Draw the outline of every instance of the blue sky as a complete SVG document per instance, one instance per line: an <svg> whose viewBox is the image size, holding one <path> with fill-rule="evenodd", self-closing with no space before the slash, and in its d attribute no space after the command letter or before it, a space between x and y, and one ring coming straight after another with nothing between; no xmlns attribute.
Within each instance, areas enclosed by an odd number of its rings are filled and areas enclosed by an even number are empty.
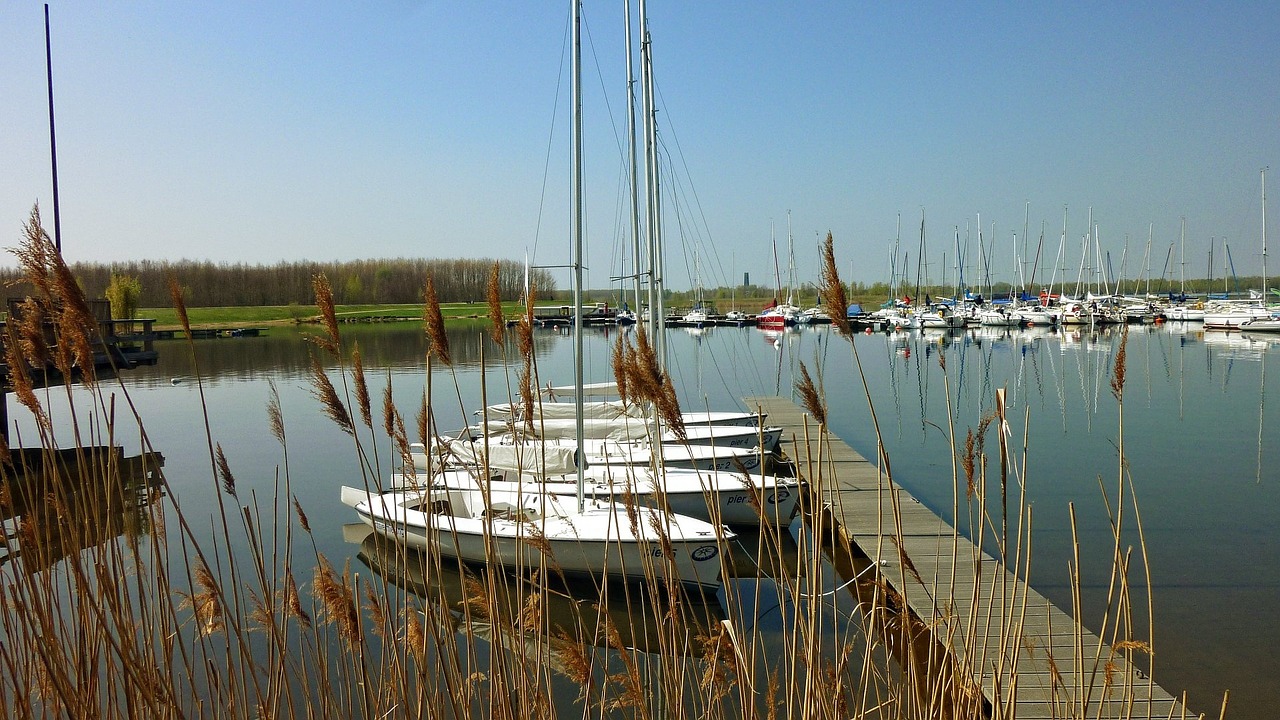
<svg viewBox="0 0 1280 720"><path fill-rule="evenodd" d="M1127 275L1137 275L1151 226L1153 274L1158 275L1186 217L1188 274L1204 276L1211 237L1228 240L1237 273L1257 273L1261 264L1260 168L1280 161L1280 11L1274 3L1016 3L696 3L651 1L649 9L665 159L669 283L688 287L696 248L706 285L748 272L757 284L773 284L772 222L783 258L789 210L801 281L816 278L816 239L832 231L842 272L864 282L885 279L898 214L914 267L923 209L931 279L955 261L954 234L969 232L973 259L979 212L988 244L995 223L995 276L1011 278L1028 202L1032 246L1045 223L1045 255L1056 255L1067 205L1067 265L1074 281L1089 207L1116 272L1128 237ZM568 4L560 2L389 2L361 3L51 3L64 254L71 260L190 259L258 263L386 257L502 257L562 265L568 258ZM584 64L589 278L595 288L619 272L626 226L623 151L625 120L622 3L587 2ZM9 2L0 9L0 222L12 246L33 201L52 216L41 3ZM1280 275L1280 239L1270 247L1269 275ZM1277 224L1278 174L1268 203Z"/></svg>

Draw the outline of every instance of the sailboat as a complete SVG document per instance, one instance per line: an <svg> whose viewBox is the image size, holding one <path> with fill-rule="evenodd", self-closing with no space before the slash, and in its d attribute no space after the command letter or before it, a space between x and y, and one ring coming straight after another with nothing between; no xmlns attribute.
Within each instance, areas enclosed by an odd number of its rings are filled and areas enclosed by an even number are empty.
<svg viewBox="0 0 1280 720"><path fill-rule="evenodd" d="M1251 324L1255 321L1271 322L1273 311L1267 304L1266 253L1267 249L1265 175L1266 169L1261 171L1262 197L1262 246L1263 268L1263 293L1251 293L1255 296L1243 301L1226 299L1215 301L1212 306L1206 306L1204 321L1206 329L1218 329L1223 330L1243 329L1246 323L1250 323L1250 329L1256 330L1263 326ZM1227 276L1224 270L1224 283Z"/></svg>
<svg viewBox="0 0 1280 720"><path fill-rule="evenodd" d="M694 304L690 311L683 315L681 322L685 327L703 328L709 325L711 320L710 315L707 310L703 294L703 289L701 281L699 257L695 250L695 271Z"/></svg>
<svg viewBox="0 0 1280 720"><path fill-rule="evenodd" d="M794 245L791 230L790 210L788 213L788 246L789 268L787 296L784 303L773 303L758 314L756 319L757 327L764 330L781 330L799 323L803 315L801 309L793 303L793 298L795 274L794 261ZM775 246L775 271L776 269L776 244Z"/></svg>
<svg viewBox="0 0 1280 720"><path fill-rule="evenodd" d="M661 509L587 498L585 491L583 393L576 394L576 449L540 443L521 449L521 454L540 455L545 467L553 457L576 472L576 503L533 487L493 488L477 477L468 486L434 485L386 491L344 487L340 497L376 532L409 546L429 549L465 562L495 564L516 571L556 567L569 574L615 575L636 579L672 581L703 589L720 585L719 543L734 536L722 526ZM580 391L583 383L582 272L583 229L582 194L581 44L580 1L573 0L573 207L574 378ZM491 448L484 442L479 467L488 467Z"/></svg>

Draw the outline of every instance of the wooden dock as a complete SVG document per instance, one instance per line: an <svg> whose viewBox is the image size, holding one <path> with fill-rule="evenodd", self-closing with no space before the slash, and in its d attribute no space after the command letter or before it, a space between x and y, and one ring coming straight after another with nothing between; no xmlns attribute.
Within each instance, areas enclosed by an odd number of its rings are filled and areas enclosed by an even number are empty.
<svg viewBox="0 0 1280 720"><path fill-rule="evenodd" d="M956 687L982 690L982 714L989 718L1035 720L1054 718L1195 718L1193 713L1128 661L1143 651L1126 643L1104 641L1038 593L984 548L979 548L909 493L895 486L891 491L880 470L837 437L829 435L818 453L817 424L791 400L778 397L747 397L747 408L767 412L769 424L784 427L785 450L794 458L798 472L809 481L811 505L835 540L828 547L833 566L850 582L855 574L862 583L847 582L851 593L877 584L891 589L914 617L900 624L916 629L898 640L899 658L925 668L921 675L952 674ZM817 468L820 457L822 480L816 484L807 476ZM875 582L866 582L872 568ZM939 716L954 715L943 708Z"/></svg>

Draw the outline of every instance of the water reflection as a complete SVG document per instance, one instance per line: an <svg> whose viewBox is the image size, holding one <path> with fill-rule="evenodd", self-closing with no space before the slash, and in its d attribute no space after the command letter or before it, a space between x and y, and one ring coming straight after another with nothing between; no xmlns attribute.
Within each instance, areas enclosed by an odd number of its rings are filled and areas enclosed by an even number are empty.
<svg viewBox="0 0 1280 720"><path fill-rule="evenodd" d="M359 559L378 575L428 603L442 606L453 619L454 631L473 634L492 644L517 652L531 652L536 656L574 642L609 649L627 648L645 653L696 654L695 639L726 618L715 597L688 596L675 603L661 596L656 587L618 583L604 590L587 581L550 581L541 586L502 572L488 573L482 568L469 568L444 557L435 562L426 554L391 542L369 531L359 543ZM537 616L528 613L530 594L538 596Z"/></svg>
<svg viewBox="0 0 1280 720"><path fill-rule="evenodd" d="M251 382L271 377L278 380L304 378L310 369L310 353L317 353L324 365L331 366L331 359L314 346L310 339L322 332L317 326L305 326L298 328L274 328L261 336L197 340L190 344L182 340L157 344L165 373L141 372L131 384L144 387L193 382L197 375L206 382ZM425 365L427 342L421 326L413 323L353 324L340 327L341 337L349 348L359 346L365 368L398 371L422 369ZM447 333L454 366L460 370L478 369L483 352L487 366L501 365L504 359L487 338L488 324L480 322L449 323ZM534 332L535 353L541 355L560 342L562 336L557 330L539 330ZM608 338L609 330L590 329L588 335Z"/></svg>
<svg viewBox="0 0 1280 720"><path fill-rule="evenodd" d="M1157 677L1165 687L1191 689L1194 708L1212 707L1226 686L1239 712L1280 704L1272 678L1280 673L1269 639L1280 635L1280 484L1280 445L1275 441L1280 403L1268 402L1267 376L1280 377L1279 339L1206 331L1192 324L1128 326L1123 416L1110 387L1124 327L1019 330L978 328L959 333L875 333L856 336L860 373L847 343L822 326L771 334L750 328L712 328L697 336L671 332L669 367L686 408L740 409L745 395L792 394L800 362L822 379L832 430L866 457L876 457L876 442L884 442L897 480L937 513L949 517L965 488L956 478L952 433L958 446L993 408L996 389L1007 389L1013 445L1028 447L1024 473L1018 472L1034 511L1032 584L1064 609L1074 604L1064 570L1080 553L1087 612L1106 604L1107 573L1114 544L1103 486L1114 495L1121 439L1142 513L1151 569L1156 585ZM243 486L270 493L281 472L282 451L271 438L264 410L268 379L278 382L290 440L293 489L311 516L334 518L333 526L316 533L322 551L339 557L346 551L335 529L349 517L337 498L338 487L358 480L360 469L350 439L325 421L305 385L309 346L301 332L273 330L267 337L196 341L196 361L203 376L221 387L208 398L213 436L225 446ZM172 377L193 375L185 343L160 343L161 365L135 371L126 378L156 446L166 448L167 474L185 503L212 502L204 437L192 433L201 408L189 385L170 385ZM342 327L344 339L359 343L372 379L391 370L397 399L412 408L421 394L425 342L417 324ZM481 379L487 379L490 396L504 390L502 360L486 345L486 373L478 365L483 322L449 331L458 370L435 375L449 389L433 396L442 428L456 426L480 405ZM570 334L540 329L534 335L542 384L571 381ZM587 381L610 380L609 349L616 328L587 331ZM725 588L729 596L746 587L753 598L775 586L772 580L733 578ZM1136 546L1135 523L1125 523L1124 547ZM876 438L867 396L876 409L882 435ZM1214 669L1203 666L1206 654L1216 659ZM792 618L784 608L767 616ZM377 447L389 447L375 428ZM1143 572L1135 554L1134 575Z"/></svg>
<svg viewBox="0 0 1280 720"><path fill-rule="evenodd" d="M162 497L158 473L165 459L155 452L125 458L122 447L98 446L74 451L15 451L3 470L3 480L0 484L0 514L3 518L3 537L0 541L0 565L18 561L22 571L31 575L47 569L64 559L122 536L137 538L150 532L151 507Z"/></svg>

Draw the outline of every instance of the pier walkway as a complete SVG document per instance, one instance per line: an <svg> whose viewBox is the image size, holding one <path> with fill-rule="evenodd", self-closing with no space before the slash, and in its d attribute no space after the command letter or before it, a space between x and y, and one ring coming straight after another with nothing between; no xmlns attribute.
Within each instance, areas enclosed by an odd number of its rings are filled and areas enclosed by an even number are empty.
<svg viewBox="0 0 1280 720"><path fill-rule="evenodd" d="M833 548L847 547L849 557L832 557L833 564L849 581L851 572L867 582L866 572L874 567L877 581L897 593L918 622L911 624L947 655L944 661L931 657L922 661L933 674L942 666L956 678L956 685L982 689L987 717L1032 720L1066 718L1160 718L1177 720L1198 717L1126 659L1141 653L1127 643L1104 641L1047 600L983 548L978 547L904 489L895 486L891 494L878 469L839 438L829 435L821 450L822 483L809 483L813 508L822 513L838 541ZM743 398L748 408L766 412L769 424L784 427L784 443L795 442L803 446L784 445L803 477L818 466L817 424L790 399L768 396ZM807 436L812 452L803 447Z"/></svg>

